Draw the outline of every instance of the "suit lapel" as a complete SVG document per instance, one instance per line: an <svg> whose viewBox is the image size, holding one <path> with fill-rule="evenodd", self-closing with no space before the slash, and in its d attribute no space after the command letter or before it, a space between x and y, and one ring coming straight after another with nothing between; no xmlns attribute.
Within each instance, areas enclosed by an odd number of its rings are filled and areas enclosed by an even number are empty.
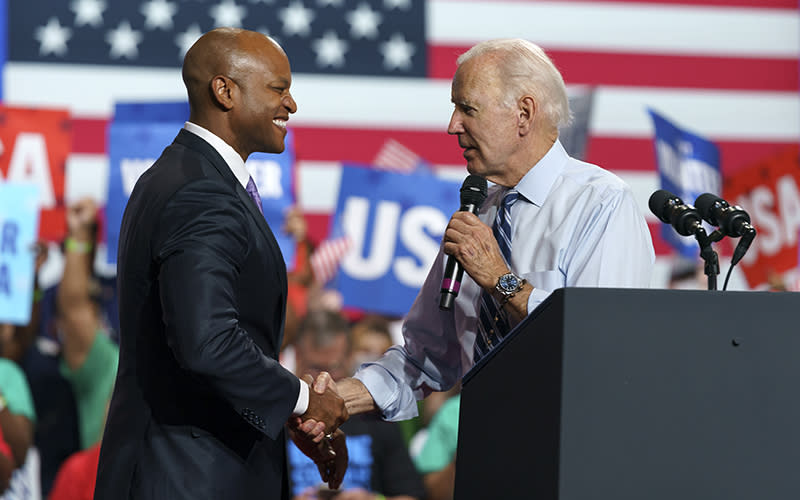
<svg viewBox="0 0 800 500"><path fill-rule="evenodd" d="M225 182L232 186L248 211L255 221L256 225L266 240L273 257L277 262L285 263L277 241L263 215L248 194L235 177L230 168L216 150L202 138L182 128L174 142L198 152L204 156L220 175ZM286 287L286 280L285 273L278 272L282 285Z"/></svg>

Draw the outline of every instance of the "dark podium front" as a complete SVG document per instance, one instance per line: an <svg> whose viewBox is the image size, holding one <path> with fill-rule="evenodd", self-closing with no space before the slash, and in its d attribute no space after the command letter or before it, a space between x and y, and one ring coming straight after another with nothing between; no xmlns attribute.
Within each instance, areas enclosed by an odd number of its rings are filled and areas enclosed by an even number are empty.
<svg viewBox="0 0 800 500"><path fill-rule="evenodd" d="M486 499L733 500L800 499L800 293L790 293L568 288L556 291L512 332L506 340L464 377L457 457L456 500Z"/></svg>

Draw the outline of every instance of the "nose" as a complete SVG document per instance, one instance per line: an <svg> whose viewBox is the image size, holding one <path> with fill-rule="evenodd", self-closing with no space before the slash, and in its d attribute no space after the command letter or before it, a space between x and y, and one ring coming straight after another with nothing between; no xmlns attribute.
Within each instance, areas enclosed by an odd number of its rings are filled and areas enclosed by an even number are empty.
<svg viewBox="0 0 800 500"><path fill-rule="evenodd" d="M458 110L454 110L451 116L447 130L448 134L453 135L459 134L464 132L463 125Z"/></svg>
<svg viewBox="0 0 800 500"><path fill-rule="evenodd" d="M287 93L283 101L284 107L291 113L295 113L297 110L297 104L293 97L291 93Z"/></svg>

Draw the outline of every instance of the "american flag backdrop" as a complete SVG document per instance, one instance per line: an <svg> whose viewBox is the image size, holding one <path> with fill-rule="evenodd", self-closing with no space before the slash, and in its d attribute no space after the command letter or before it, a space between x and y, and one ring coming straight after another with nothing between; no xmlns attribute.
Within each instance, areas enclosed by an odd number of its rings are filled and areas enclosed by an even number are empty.
<svg viewBox="0 0 800 500"><path fill-rule="evenodd" d="M650 223L659 256L669 253L646 206L649 195L659 187L648 107L715 142L720 146L723 177L800 140L799 54L800 26L797 0L582 0L525 1L437 0L67 0L7 0L8 59L3 69L3 98L6 105L67 107L75 116L73 151L68 167L67 199L88 192L103 200L108 166L105 154L105 127L115 101L186 99L179 72L182 54L201 33L222 24L260 30L276 38L288 52L293 71L293 92L300 109L288 122L295 132L297 164L295 183L299 203L310 220L312 236L319 240L327 234L328 215L336 205L340 162L371 163L387 141L392 139L430 163L434 171L460 180L466 174L457 141L445 133L451 111L450 82L458 55L480 40L501 37L524 37L541 45L551 56L570 86L595 89L585 158L621 175L633 188Z"/></svg>

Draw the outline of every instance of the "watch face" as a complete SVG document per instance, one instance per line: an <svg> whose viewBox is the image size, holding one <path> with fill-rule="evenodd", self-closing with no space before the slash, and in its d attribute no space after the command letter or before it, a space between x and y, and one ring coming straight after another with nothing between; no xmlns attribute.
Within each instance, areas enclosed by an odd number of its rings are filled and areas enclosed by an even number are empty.
<svg viewBox="0 0 800 500"><path fill-rule="evenodd" d="M519 281L517 277L512 274L507 274L502 276L499 280L499 284L503 291L510 292L515 291L519 286Z"/></svg>

